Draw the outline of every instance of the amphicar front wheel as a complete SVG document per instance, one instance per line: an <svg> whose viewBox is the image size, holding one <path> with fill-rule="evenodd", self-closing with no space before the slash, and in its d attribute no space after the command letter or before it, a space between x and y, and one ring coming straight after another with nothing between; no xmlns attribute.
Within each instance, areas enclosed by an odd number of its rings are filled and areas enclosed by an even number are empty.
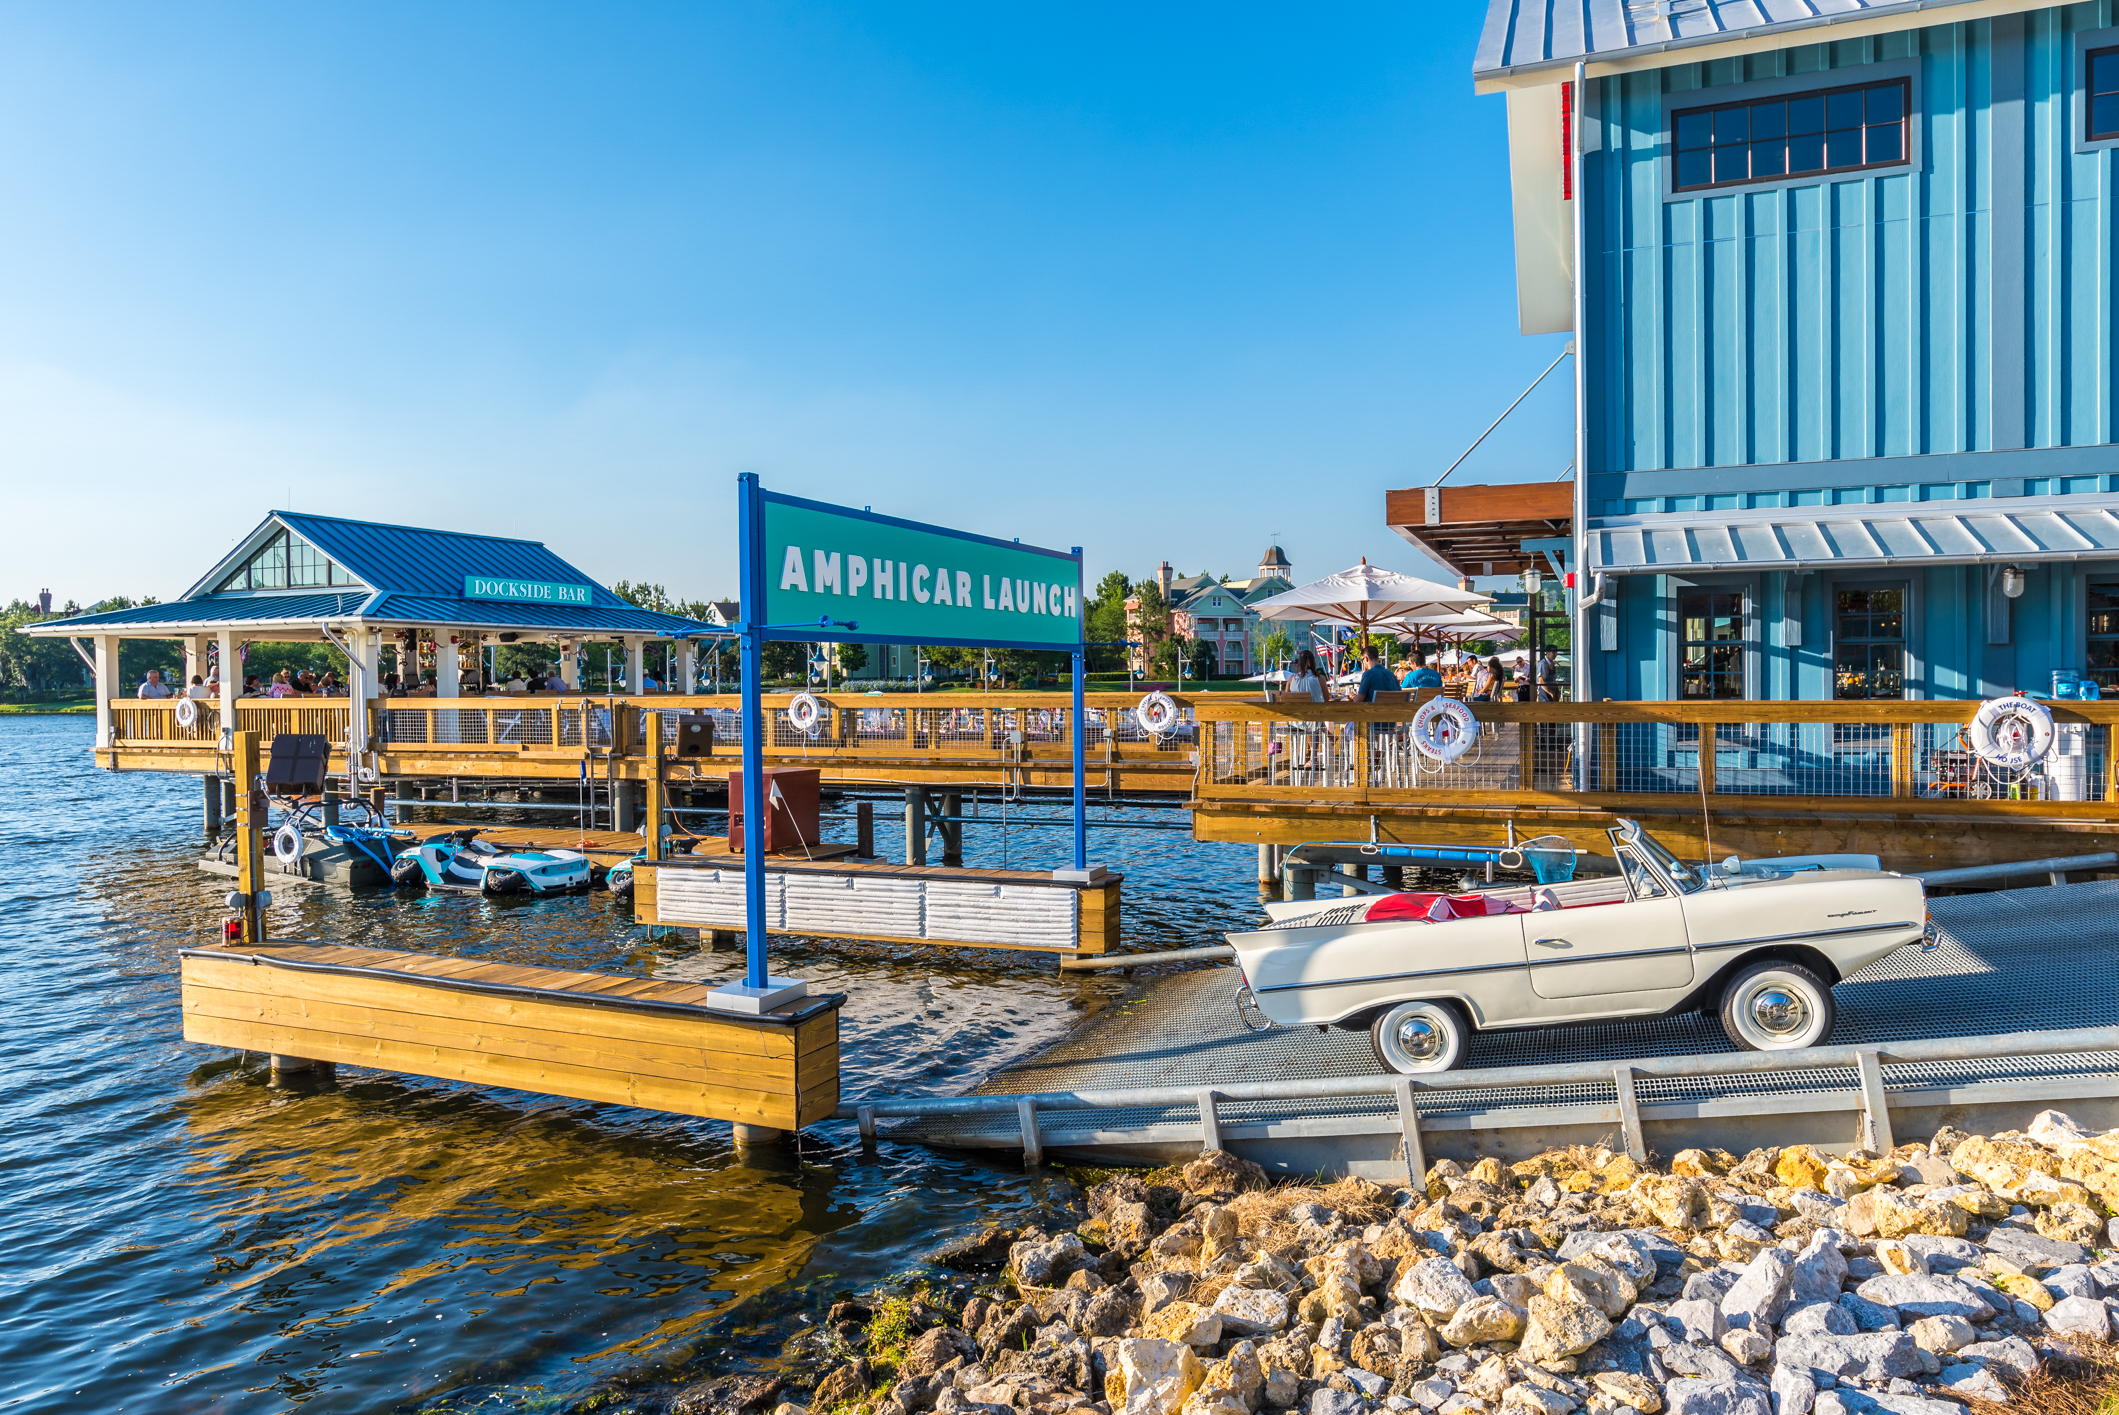
<svg viewBox="0 0 2119 1415"><path fill-rule="evenodd" d="M1403 1076L1448 1071L1461 1063L1467 1048L1469 1029L1461 1014L1448 1002L1417 1001L1398 1004L1379 1014L1371 1024L1372 1049L1379 1063L1387 1070Z"/></svg>
<svg viewBox="0 0 2119 1415"><path fill-rule="evenodd" d="M1829 1038L1836 1019L1831 987L1811 970L1800 965L1776 959L1758 963L1739 971L1724 990L1720 1011L1721 1024L1732 1043L1741 1050L1789 1050L1820 1045Z"/></svg>

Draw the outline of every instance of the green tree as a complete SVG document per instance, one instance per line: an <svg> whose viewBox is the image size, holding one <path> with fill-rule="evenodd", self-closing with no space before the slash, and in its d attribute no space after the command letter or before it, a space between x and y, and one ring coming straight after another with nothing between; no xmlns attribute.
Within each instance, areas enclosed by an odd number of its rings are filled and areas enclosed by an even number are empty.
<svg viewBox="0 0 2119 1415"><path fill-rule="evenodd" d="M1135 592L1139 607L1137 630L1145 661L1152 675L1173 679L1177 672L1179 650L1174 636L1172 612L1157 583L1150 580L1138 583Z"/></svg>
<svg viewBox="0 0 2119 1415"><path fill-rule="evenodd" d="M1123 646L1128 637L1125 602L1134 589L1125 573L1114 570L1103 576L1088 604L1085 624L1086 636L1092 645L1088 651L1088 663L1091 671L1118 671L1125 667L1127 649Z"/></svg>
<svg viewBox="0 0 2119 1415"><path fill-rule="evenodd" d="M0 612L0 697L41 697L90 692L91 684L87 666L64 639L31 637L22 630L43 618L35 605L17 599ZM77 604L69 603L52 617L67 617L85 612Z"/></svg>
<svg viewBox="0 0 2119 1415"><path fill-rule="evenodd" d="M800 682L805 679L810 646L805 643L786 641L769 641L762 647L761 664L766 683L790 680Z"/></svg>
<svg viewBox="0 0 2119 1415"><path fill-rule="evenodd" d="M841 673L850 675L864 669L870 661L867 647L863 644L857 643L842 643L836 646L836 655L838 667Z"/></svg>
<svg viewBox="0 0 2119 1415"><path fill-rule="evenodd" d="M1274 668L1293 655L1295 648L1293 641L1284 628L1275 624L1263 635L1258 644L1259 668L1263 671Z"/></svg>

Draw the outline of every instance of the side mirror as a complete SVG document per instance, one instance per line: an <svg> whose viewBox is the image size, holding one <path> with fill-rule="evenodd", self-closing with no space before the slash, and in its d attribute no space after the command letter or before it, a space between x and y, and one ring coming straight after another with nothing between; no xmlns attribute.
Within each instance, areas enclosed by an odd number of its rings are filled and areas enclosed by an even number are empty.
<svg viewBox="0 0 2119 1415"><path fill-rule="evenodd" d="M1731 855L1722 862L1721 868L1724 873L1730 875L1736 875L1741 873L1741 858L1736 855Z"/></svg>

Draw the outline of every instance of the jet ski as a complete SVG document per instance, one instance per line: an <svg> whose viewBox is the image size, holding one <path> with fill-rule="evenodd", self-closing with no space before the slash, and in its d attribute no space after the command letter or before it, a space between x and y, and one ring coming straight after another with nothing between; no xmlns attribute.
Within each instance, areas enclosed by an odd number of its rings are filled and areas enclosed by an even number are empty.
<svg viewBox="0 0 2119 1415"><path fill-rule="evenodd" d="M607 873L604 882L614 897L628 903L632 898L635 879L633 866L647 858L644 851L613 865Z"/></svg>
<svg viewBox="0 0 2119 1415"><path fill-rule="evenodd" d="M587 891L592 885L592 868L585 854L563 850L511 850L476 839L476 829L435 836L399 856L392 874L400 883L424 883L427 887L448 892L538 896Z"/></svg>

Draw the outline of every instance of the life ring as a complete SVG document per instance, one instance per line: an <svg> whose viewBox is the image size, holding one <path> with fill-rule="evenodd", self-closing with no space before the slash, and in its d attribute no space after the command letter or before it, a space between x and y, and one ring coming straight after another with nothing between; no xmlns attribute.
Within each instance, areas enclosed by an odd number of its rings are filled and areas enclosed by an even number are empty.
<svg viewBox="0 0 2119 1415"><path fill-rule="evenodd" d="M1453 762L1467 751L1479 736L1479 727L1469 708L1455 699L1436 697L1429 700L1416 711L1411 727L1411 735L1415 746L1423 755L1443 763Z"/></svg>
<svg viewBox="0 0 2119 1415"><path fill-rule="evenodd" d="M1165 692L1155 691L1144 696L1135 708L1136 721L1143 731L1152 736L1162 736L1174 730L1181 716L1179 706Z"/></svg>
<svg viewBox="0 0 2119 1415"><path fill-rule="evenodd" d="M1966 732L1973 752L1988 765L2019 771L2044 759L2054 740L2054 724L2050 710L2042 703L2018 695L1988 700L1981 705Z"/></svg>
<svg viewBox="0 0 2119 1415"><path fill-rule="evenodd" d="M822 702L811 694L804 692L795 696L787 710L788 719L796 729L808 735L815 735L824 711Z"/></svg>
<svg viewBox="0 0 2119 1415"><path fill-rule="evenodd" d="M273 838L273 850L276 858L284 865L292 865L302 858L305 840L300 828L290 822L280 826Z"/></svg>
<svg viewBox="0 0 2119 1415"><path fill-rule="evenodd" d="M198 706L196 701L188 697L180 697L176 702L174 709L175 722L181 727L188 730L195 726L198 719Z"/></svg>

